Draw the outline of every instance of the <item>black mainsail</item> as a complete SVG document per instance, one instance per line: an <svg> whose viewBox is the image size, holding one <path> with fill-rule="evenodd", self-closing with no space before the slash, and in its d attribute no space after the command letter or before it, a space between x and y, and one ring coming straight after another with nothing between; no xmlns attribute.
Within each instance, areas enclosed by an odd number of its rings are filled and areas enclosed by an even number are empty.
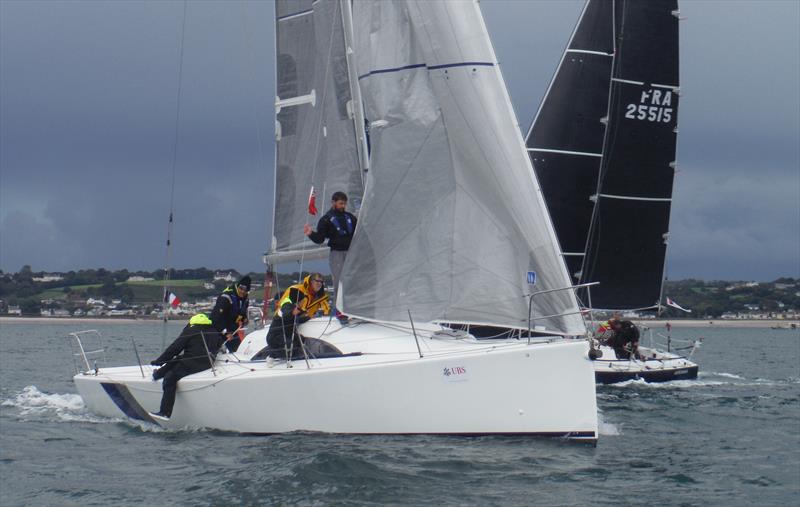
<svg viewBox="0 0 800 507"><path fill-rule="evenodd" d="M556 73L525 141L552 217L570 273L581 283L600 281L591 291L591 302L584 298L584 304L601 309L639 309L660 305L676 153L679 84L677 0L588 0Z"/></svg>

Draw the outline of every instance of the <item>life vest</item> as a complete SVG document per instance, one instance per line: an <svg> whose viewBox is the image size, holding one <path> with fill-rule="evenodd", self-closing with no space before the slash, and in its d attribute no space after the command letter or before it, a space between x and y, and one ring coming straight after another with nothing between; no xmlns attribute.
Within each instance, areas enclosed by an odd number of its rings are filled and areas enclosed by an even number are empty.
<svg viewBox="0 0 800 507"><path fill-rule="evenodd" d="M353 234L354 228L353 220L350 214L344 213L343 215L345 224L341 224L341 217L335 216L332 213L330 216L330 221L337 231L340 236L348 236Z"/></svg>
<svg viewBox="0 0 800 507"><path fill-rule="evenodd" d="M279 317L284 317L281 308L284 304L289 303L295 305L303 312L307 313L307 315L312 316L318 311L322 311L326 315L330 314L330 306L328 294L323 290L321 295L317 297L311 296L310 281L311 275L306 276L301 284L293 285L286 289L278 303L275 315ZM298 291L300 295L296 296L299 301L292 301L292 290Z"/></svg>

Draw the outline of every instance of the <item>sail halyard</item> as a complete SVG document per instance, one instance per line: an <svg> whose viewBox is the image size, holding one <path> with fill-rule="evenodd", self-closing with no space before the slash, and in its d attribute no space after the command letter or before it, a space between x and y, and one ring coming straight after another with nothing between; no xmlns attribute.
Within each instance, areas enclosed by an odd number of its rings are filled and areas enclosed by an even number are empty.
<svg viewBox="0 0 800 507"><path fill-rule="evenodd" d="M358 229L345 262L340 293L343 312L370 320L405 321L409 310L415 320L478 323L518 328L526 327L528 308L526 272L537 272L538 289L566 288L570 285L544 203L541 198L477 4L464 2L360 2L353 5L358 71L367 116L371 119L371 169ZM565 290L534 299L535 315L551 317L535 323L548 331L582 335L585 329L573 293Z"/></svg>
<svg viewBox="0 0 800 507"><path fill-rule="evenodd" d="M327 256L328 248L312 243L303 233L302 224L317 220L308 211L309 192L314 189L318 203L325 203L334 191L344 191L356 204L360 201L363 190L361 160L353 111L357 109L354 105L348 61L341 1L319 2L308 0L277 0L275 4L276 42L276 147L273 228L272 240L265 261L271 265L285 261L318 259Z"/></svg>

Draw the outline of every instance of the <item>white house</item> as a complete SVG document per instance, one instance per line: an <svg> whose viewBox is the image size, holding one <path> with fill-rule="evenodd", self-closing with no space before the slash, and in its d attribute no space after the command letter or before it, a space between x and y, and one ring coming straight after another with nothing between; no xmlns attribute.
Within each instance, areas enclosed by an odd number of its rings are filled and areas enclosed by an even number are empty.
<svg viewBox="0 0 800 507"><path fill-rule="evenodd" d="M229 282L233 282L237 280L236 276L231 272L225 273L219 272L215 272L214 279L214 281L225 280L223 281Z"/></svg>

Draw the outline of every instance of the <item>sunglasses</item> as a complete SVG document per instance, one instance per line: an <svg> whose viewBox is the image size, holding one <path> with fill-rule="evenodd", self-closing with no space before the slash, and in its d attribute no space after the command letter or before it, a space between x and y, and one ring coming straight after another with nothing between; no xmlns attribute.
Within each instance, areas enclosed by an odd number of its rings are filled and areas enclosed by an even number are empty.
<svg viewBox="0 0 800 507"><path fill-rule="evenodd" d="M323 280L321 279L315 279L311 280L312 282L323 283Z"/></svg>

